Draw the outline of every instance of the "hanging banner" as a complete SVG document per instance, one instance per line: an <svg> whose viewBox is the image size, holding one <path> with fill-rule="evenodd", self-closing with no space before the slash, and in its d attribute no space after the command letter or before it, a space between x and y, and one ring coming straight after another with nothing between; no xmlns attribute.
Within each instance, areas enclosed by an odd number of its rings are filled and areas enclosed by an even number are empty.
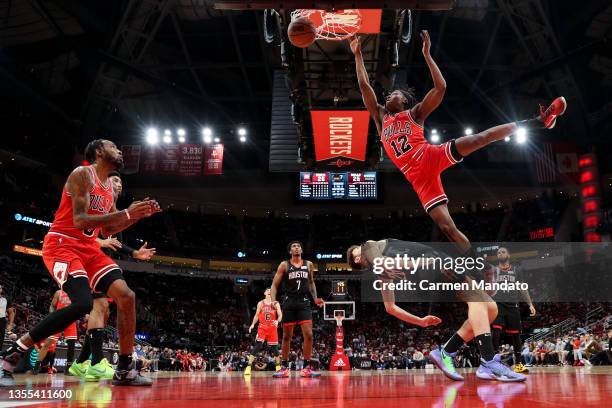
<svg viewBox="0 0 612 408"><path fill-rule="evenodd" d="M364 110L356 111L311 111L311 115L316 157L317 162L327 162L324 164L332 164L338 167L349 166L365 162L368 134L368 129L370 117L369 112Z"/></svg>
<svg viewBox="0 0 612 408"><path fill-rule="evenodd" d="M224 148L223 144L217 144L206 147L204 157L204 175L215 175L222 174L223 154Z"/></svg>
<svg viewBox="0 0 612 408"><path fill-rule="evenodd" d="M139 170L141 151L141 145L124 145L121 147L123 158L124 166L122 170L122 174L138 174Z"/></svg>

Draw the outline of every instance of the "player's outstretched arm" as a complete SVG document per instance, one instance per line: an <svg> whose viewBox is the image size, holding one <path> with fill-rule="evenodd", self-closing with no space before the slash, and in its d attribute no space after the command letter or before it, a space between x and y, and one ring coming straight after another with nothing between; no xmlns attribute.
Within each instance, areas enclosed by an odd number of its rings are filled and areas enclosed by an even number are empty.
<svg viewBox="0 0 612 408"><path fill-rule="evenodd" d="M102 227L102 232L104 236L112 236L128 228L141 219L149 217L157 213L162 211L158 202L147 197L143 200L134 202L125 210L130 216L126 219L121 220ZM139 208L142 202L148 204L148 209L143 216L135 217L131 215L134 208ZM111 212L116 212L117 210L116 206L114 203Z"/></svg>
<svg viewBox="0 0 612 408"><path fill-rule="evenodd" d="M155 212L154 203L150 200L145 200L134 203L127 209L122 211L113 211L107 214L99 215L91 215L87 213L90 203L89 193L93 187L93 181L88 170L81 166L74 170L69 177L66 184L67 190L71 197L73 206L73 219L75 228L83 230L94 228L103 228L107 226L131 220L137 220L151 215ZM113 233L109 233L105 236L113 235Z"/></svg>
<svg viewBox="0 0 612 408"><path fill-rule="evenodd" d="M262 306L262 301L258 302L255 314L250 327L249 328L249 334L255 326L257 324L260 311Z"/></svg>
<svg viewBox="0 0 612 408"><path fill-rule="evenodd" d="M374 91L370 84L367 71L362 57L360 40L358 36L355 36L350 39L350 46L351 50L355 56L356 70L359 87L364 103L375 123L380 134L380 132L382 127L381 114L382 107L378 104L376 96Z"/></svg>
<svg viewBox="0 0 612 408"><path fill-rule="evenodd" d="M433 59L430 53L431 41L427 30L423 30L420 35L423 41L423 47L422 51L431 74L434 86L426 95L423 100L414 107L411 113L417 122L423 124L427 117L439 106L443 99L446 89L446 82L439 68Z"/></svg>
<svg viewBox="0 0 612 408"><path fill-rule="evenodd" d="M408 312L397 305L395 301L395 296L393 290L383 289L382 291L383 300L387 313L401 320L414 325L422 327L427 327L441 323L441 319L434 316L426 316L421 318ZM389 283L393 280L383 278L383 283Z"/></svg>
<svg viewBox="0 0 612 408"><path fill-rule="evenodd" d="M287 265L286 261L284 261L280 263L278 267L271 286L271 299L272 301L276 301L276 297L278 292L278 289L287 270Z"/></svg>

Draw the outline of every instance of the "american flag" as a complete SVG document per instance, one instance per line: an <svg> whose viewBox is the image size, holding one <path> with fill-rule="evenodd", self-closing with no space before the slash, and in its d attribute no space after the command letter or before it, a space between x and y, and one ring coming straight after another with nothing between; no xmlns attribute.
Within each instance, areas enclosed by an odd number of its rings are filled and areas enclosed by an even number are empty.
<svg viewBox="0 0 612 408"><path fill-rule="evenodd" d="M536 178L538 182L543 184L550 183L555 183L557 180L557 174L554 156L553 147L551 143L542 143L540 149L535 150L533 153L533 162L535 166Z"/></svg>

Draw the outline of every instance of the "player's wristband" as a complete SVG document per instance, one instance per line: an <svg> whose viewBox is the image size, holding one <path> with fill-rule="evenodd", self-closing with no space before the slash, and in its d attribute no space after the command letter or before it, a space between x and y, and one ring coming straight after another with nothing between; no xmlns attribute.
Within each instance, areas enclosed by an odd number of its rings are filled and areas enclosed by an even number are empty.
<svg viewBox="0 0 612 408"><path fill-rule="evenodd" d="M124 211L128 220L132 219L131 218L130 214L129 213L128 209L125 209Z"/></svg>

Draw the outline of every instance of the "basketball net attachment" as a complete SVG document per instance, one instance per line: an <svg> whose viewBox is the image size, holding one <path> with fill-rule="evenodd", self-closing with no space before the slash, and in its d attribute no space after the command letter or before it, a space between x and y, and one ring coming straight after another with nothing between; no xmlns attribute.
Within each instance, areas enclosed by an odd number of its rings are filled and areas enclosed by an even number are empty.
<svg viewBox="0 0 612 408"><path fill-rule="evenodd" d="M342 321L343 321L345 317L344 314L341 314L339 313L335 315L334 317L335 321L336 319L337 327L342 327Z"/></svg>
<svg viewBox="0 0 612 408"><path fill-rule="evenodd" d="M334 12L328 12L324 10L310 9L298 9L291 12L291 22L301 17L306 17L312 21L316 28L316 40L320 39L338 41L346 40L357 33L361 27L362 21L361 12L357 9L351 9L341 10Z"/></svg>

